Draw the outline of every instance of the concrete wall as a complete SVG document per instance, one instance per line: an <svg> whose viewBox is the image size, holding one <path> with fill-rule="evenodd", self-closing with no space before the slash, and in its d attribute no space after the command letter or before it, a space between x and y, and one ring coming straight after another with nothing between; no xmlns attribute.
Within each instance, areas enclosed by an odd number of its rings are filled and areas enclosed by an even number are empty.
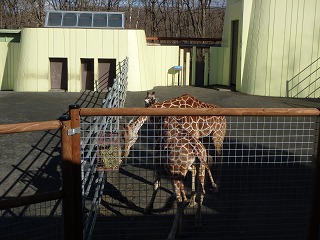
<svg viewBox="0 0 320 240"><path fill-rule="evenodd" d="M98 81L98 58L112 58L117 60L117 62L122 61L125 57L129 57L128 88L129 91L142 91L151 89L155 86L166 86L167 82L169 69L179 63L179 47L175 46L147 46L145 34L143 30L123 30L101 29L74 29L44 28L26 28L21 31L20 51L15 69L17 72L15 77L9 79L14 79L13 84L15 91L49 91L51 87L49 58L67 58L68 68L68 91L73 92L81 91L81 58L90 58L94 59L94 80ZM2 65L5 60L0 60ZM0 73L2 68L0 64ZM7 82L10 80L3 80Z"/></svg>
<svg viewBox="0 0 320 240"><path fill-rule="evenodd" d="M242 16L243 2L240 0L231 0L233 1L228 1L228 5L225 14L223 32L222 38L221 47L210 47L210 65L209 84L213 85L214 84L230 86L230 82L231 56L231 51L232 21L239 20L239 24L238 53L238 64L236 82L237 90L240 91L241 81L241 68L242 70L241 61L241 45L242 27L243 25L242 20Z"/></svg>
<svg viewBox="0 0 320 240"><path fill-rule="evenodd" d="M273 96L286 96L286 81L298 74L320 56L319 38L320 20L320 2L316 0L303 1L299 0L288 1L256 0L252 2L252 7L246 54L245 56L242 91L251 94ZM295 90L299 91L309 85L312 80L311 78ZM312 72L311 68L308 72ZM316 88L315 84L312 88Z"/></svg>
<svg viewBox="0 0 320 240"><path fill-rule="evenodd" d="M254 95L273 96L286 96L286 82L298 74L299 76L292 81L292 85L296 84L318 68L320 64L320 60L311 66L308 65L320 57L320 1L313 0L229 0L227 6L225 18L222 44L222 48L212 48L212 52L217 56L211 56L212 60L210 69L216 69L217 73L210 74L210 84L218 84L229 85L230 77L230 68L231 22L234 20L239 20L239 47L237 77L237 81L236 86L238 91L245 93ZM303 95L298 96L303 97L309 96L308 93L313 92L312 96L316 97L320 97L319 87L319 83L310 85L315 79L319 78L319 74L314 74L309 77L291 93L292 96L306 88L310 89ZM309 68L302 73L301 73L305 68Z"/></svg>
<svg viewBox="0 0 320 240"><path fill-rule="evenodd" d="M20 50L20 44L18 43L4 42L0 42L0 90L13 90L14 88L14 82L16 78L17 74L17 69Z"/></svg>

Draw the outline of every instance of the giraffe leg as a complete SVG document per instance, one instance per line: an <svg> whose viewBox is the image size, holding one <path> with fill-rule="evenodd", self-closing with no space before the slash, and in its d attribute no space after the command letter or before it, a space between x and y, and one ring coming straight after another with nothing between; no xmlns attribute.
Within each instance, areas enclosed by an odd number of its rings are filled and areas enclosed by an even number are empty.
<svg viewBox="0 0 320 240"><path fill-rule="evenodd" d="M214 191L215 192L217 193L219 188L217 184L216 184L214 180L209 166L206 164L206 166L205 166L207 170L210 180L212 186Z"/></svg>
<svg viewBox="0 0 320 240"><path fill-rule="evenodd" d="M167 239L169 240L173 240L178 232L180 233L179 228L181 231L182 227L182 223L183 219L184 211L187 205L184 200L185 197L184 186L183 182L179 180L174 179L173 182L174 190L176 194L177 209L173 223L169 234Z"/></svg>
<svg viewBox="0 0 320 240"><path fill-rule="evenodd" d="M192 190L190 200L189 206L192 207L196 206L196 188L195 184L196 186L195 180L196 182L196 172L197 174L196 167L193 165L192 165L190 170L192 173Z"/></svg>
<svg viewBox="0 0 320 240"><path fill-rule="evenodd" d="M212 138L215 146L217 158L216 156L216 174L217 172L216 182L217 186L213 189L217 194L219 191L219 187L221 184L221 172L222 164L221 166L222 158L222 148L224 139L225 131L224 133L220 133L221 136L218 135L218 133L213 133Z"/></svg>
<svg viewBox="0 0 320 240"><path fill-rule="evenodd" d="M155 181L153 185L153 193L149 203L146 207L145 209L145 213L150 213L151 209L152 211L154 207L154 203L156 196L161 184L160 178L160 174L157 172L156 171Z"/></svg>
<svg viewBox="0 0 320 240"><path fill-rule="evenodd" d="M201 226L201 210L203 202L205 191L205 175L206 167L204 164L200 164L200 166L198 172L198 177L200 185L197 190L197 198L198 204L196 216L196 226Z"/></svg>
<svg viewBox="0 0 320 240"><path fill-rule="evenodd" d="M216 180L216 187L213 188L214 192L217 193L219 192L219 188L221 184L221 176L222 166L221 162L222 160L221 145L217 150L217 164L216 171L217 175Z"/></svg>
<svg viewBox="0 0 320 240"><path fill-rule="evenodd" d="M179 229L179 226L181 230L182 221L184 213L184 211L186 207L186 205L182 203L177 203L177 209L173 223L172 227L167 239L170 240L174 240L177 233L178 233Z"/></svg>

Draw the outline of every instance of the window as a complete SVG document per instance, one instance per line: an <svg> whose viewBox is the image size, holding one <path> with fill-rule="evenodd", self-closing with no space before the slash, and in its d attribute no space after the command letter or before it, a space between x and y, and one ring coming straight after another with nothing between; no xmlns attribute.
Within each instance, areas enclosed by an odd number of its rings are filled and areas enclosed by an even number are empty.
<svg viewBox="0 0 320 240"><path fill-rule="evenodd" d="M62 25L65 26L76 26L77 24L77 15L74 13L65 13L63 17L63 21Z"/></svg>
<svg viewBox="0 0 320 240"><path fill-rule="evenodd" d="M79 15L79 19L78 26L85 27L91 27L92 23L92 14L88 13L80 13Z"/></svg>
<svg viewBox="0 0 320 240"><path fill-rule="evenodd" d="M46 19L47 21L47 25L50 26L60 26L61 24L62 17L62 13L60 12L49 12L47 15Z"/></svg>
<svg viewBox="0 0 320 240"><path fill-rule="evenodd" d="M45 27L72 27L93 28L124 28L124 13L120 12L88 12L66 11L48 11L46 14L45 23Z"/></svg>
<svg viewBox="0 0 320 240"><path fill-rule="evenodd" d="M120 14L109 14L108 17L108 26L111 27L116 27L114 28L120 27L118 28L122 27L123 21L122 16L124 15Z"/></svg>
<svg viewBox="0 0 320 240"><path fill-rule="evenodd" d="M94 14L93 25L93 27L107 27L108 21L108 15L106 14Z"/></svg>

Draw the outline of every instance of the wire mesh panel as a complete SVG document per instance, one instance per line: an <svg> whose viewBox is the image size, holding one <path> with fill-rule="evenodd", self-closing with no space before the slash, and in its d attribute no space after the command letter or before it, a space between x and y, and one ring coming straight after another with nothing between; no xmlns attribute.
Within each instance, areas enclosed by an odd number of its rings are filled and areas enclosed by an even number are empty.
<svg viewBox="0 0 320 240"><path fill-rule="evenodd" d="M102 197L99 203L99 212L93 232L93 239L166 239L174 223L175 214L179 211L178 196L174 194L173 179L179 179L183 181L185 194L190 204L185 204L182 219L178 225L177 238L190 239L303 239L307 236L310 217L313 181L313 164L317 127L317 117L245 117L227 117L227 130L224 138L222 155L220 159L214 140L210 135L196 136L181 124L176 124L177 117L161 118L157 117L145 118L142 125L136 117L118 117L114 124L113 132L100 130L100 139L90 141L98 160L94 165L99 173L100 163L106 161L113 162L121 167L104 168L105 183L101 191ZM206 174L204 185L205 193L201 207L201 175ZM128 157L123 157L129 140L133 142ZM208 164L211 171L201 169L203 156ZM150 203L154 189L158 188L152 207ZM154 185L155 177L159 175L161 179L161 185ZM183 165L188 160L188 168L184 172L178 167ZM214 186L209 177L210 171L219 188ZM138 134L127 134L129 125ZM196 167L196 175L192 174L191 168ZM101 151L110 151L103 155ZM94 195L94 191L87 193Z"/></svg>
<svg viewBox="0 0 320 240"><path fill-rule="evenodd" d="M112 169L119 169L119 165L117 161L107 161L114 156L121 154L121 148L115 145L119 138L116 133L119 131L119 116L98 116L96 117L81 117L81 124L82 133L81 146L81 152L82 184L83 204L85 221L84 226L84 238L90 240L99 209L100 203L105 183L105 170ZM128 58L125 58L119 65L119 67L116 78L112 87L108 89L108 92L105 99L103 99L102 108L123 108L126 97L127 82L128 62Z"/></svg>
<svg viewBox="0 0 320 240"><path fill-rule="evenodd" d="M5 146L2 150L1 156L0 191L1 204L0 217L0 239L18 240L39 239L61 239L63 235L63 229L62 202L61 197L58 193L61 188L61 157L60 153L61 143L59 130L52 130L50 131L44 131L10 134L0 134L1 139ZM19 129L19 124L15 124L8 128L12 131ZM34 125L41 127L46 125L46 122L38 122ZM9 203L8 205L3 203Z"/></svg>
<svg viewBox="0 0 320 240"><path fill-rule="evenodd" d="M62 210L62 205L60 200L55 200L22 207L13 208L0 211L1 216L0 221L0 227L1 239L15 240L28 239L61 239L63 235L63 230L62 223L63 225Z"/></svg>

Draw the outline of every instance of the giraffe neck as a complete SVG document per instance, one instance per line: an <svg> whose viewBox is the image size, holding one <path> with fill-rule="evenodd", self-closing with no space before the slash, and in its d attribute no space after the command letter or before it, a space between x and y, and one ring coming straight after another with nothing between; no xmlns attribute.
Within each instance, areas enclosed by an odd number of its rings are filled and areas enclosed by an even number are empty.
<svg viewBox="0 0 320 240"><path fill-rule="evenodd" d="M135 121L130 124L131 125L133 134L138 134L138 132L144 123L148 120L148 116L141 116L139 117L135 120Z"/></svg>

